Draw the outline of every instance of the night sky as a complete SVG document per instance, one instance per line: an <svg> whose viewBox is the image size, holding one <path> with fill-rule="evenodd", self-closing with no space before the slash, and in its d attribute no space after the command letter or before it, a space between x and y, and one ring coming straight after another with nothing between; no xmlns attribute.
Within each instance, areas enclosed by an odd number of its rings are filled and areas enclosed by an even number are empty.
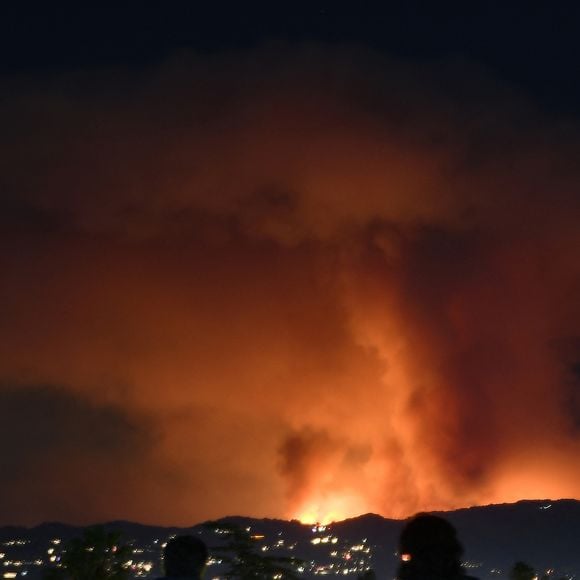
<svg viewBox="0 0 580 580"><path fill-rule="evenodd" d="M159 2L67 7L21 3L0 15L0 524L32 524L48 520L85 523L115 519L184 525L230 514L323 520L374 512L398 518L420 511L535 498L580 498L580 88L580 10L563 2L535 10L497 2L451 4L408 2L380 9L345 3L244 5Z"/></svg>

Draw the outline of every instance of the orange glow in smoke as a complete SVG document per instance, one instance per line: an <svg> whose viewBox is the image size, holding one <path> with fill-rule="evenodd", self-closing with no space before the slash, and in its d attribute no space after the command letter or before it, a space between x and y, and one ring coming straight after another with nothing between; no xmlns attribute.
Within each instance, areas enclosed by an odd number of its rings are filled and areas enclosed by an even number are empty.
<svg viewBox="0 0 580 580"><path fill-rule="evenodd" d="M118 78L123 88L116 100L105 90L81 90L69 98L68 87L77 85L76 75L16 84L0 110L3 188L11 192L0 215L0 424L6 433L23 433L22 443L9 448L14 477L0 479L0 511L4 525L59 520L77 524L122 519L169 526L215 519L231 513L260 517L289 517L321 525L371 512L400 519L418 512L533 498L580 498L580 441L577 430L580 260L578 130L561 140L560 130L518 97L478 70L442 66L446 80L443 92L433 67L413 66L357 50L288 46L214 58L190 55L149 70L81 77L83 87ZM460 97L473 82L493 97L489 115L481 116L479 100ZM46 461L44 433L50 434L51 461Z"/></svg>
<svg viewBox="0 0 580 580"><path fill-rule="evenodd" d="M340 521L350 517L355 517L364 512L361 500L355 496L346 494L330 494L316 500L307 501L297 512L297 514L292 517L305 524L316 524L327 525L333 522Z"/></svg>
<svg viewBox="0 0 580 580"><path fill-rule="evenodd" d="M335 511L324 512L318 508L311 508L313 509L308 509L300 514L295 518L302 523L307 525L316 524L327 525L336 521L341 521L345 519L345 515Z"/></svg>

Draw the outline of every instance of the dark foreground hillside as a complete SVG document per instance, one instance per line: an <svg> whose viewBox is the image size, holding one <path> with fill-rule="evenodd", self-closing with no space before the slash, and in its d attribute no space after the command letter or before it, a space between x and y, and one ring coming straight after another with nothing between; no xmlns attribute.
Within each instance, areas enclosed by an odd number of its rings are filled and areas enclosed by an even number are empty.
<svg viewBox="0 0 580 580"><path fill-rule="evenodd" d="M573 500L544 500L463 509L442 514L454 524L466 549L465 564L469 569L469 574L484 579L507 579L509 570L516 560L523 560L534 567L540 577L545 574L554 579L580 577L580 502ZM229 517L219 521L239 524L248 529L256 543L256 550L263 555L289 555L301 559L300 574L306 578L341 575L356 578L370 566L381 580L393 578L397 566L396 545L403 522L368 514L324 527L308 526L292 521ZM46 523L33 528L8 527L0 528L0 576L33 579L41 578L44 567L58 557L67 541L82 532L80 528L57 523ZM163 543L172 535L180 533L197 533L211 546L221 545L225 539L215 530L209 530L200 525L186 528L147 526L128 522L107 523L106 528L120 530L133 549L132 564L135 578L153 578L160 573L159 560ZM214 561L205 575L208 580L219 576L223 568Z"/></svg>

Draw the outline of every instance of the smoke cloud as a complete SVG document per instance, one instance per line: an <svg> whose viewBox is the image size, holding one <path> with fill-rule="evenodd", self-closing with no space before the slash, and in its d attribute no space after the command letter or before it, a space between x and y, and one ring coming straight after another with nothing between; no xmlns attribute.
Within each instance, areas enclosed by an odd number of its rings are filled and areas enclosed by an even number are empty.
<svg viewBox="0 0 580 580"><path fill-rule="evenodd" d="M114 517L167 524L187 524L232 513L325 520L371 511L400 518L416 511L540 497L580 497L579 428L580 301L578 128L574 121L548 118L523 96L467 62L400 63L362 50L301 46L213 56L184 55L152 70L118 70L2 80L0 203L0 397L11 411L0 423L11 450L2 460L1 498L16 498L23 481L28 504L7 500L1 510L13 524L60 518L79 523Z"/></svg>

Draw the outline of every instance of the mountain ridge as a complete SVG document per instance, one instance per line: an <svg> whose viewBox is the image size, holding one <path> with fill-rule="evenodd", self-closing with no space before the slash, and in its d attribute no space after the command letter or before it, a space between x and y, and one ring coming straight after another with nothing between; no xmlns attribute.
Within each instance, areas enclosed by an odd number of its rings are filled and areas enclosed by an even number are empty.
<svg viewBox="0 0 580 580"><path fill-rule="evenodd" d="M541 499L463 508L455 510L430 512L446 518L457 528L459 538L465 548L464 561L470 568L469 573L483 580L507 577L507 573L516 560L522 560L530 563L541 575L551 569L549 576L555 578L572 577L580 575L580 501L572 499L553 500ZM393 578L398 563L397 548L398 538L406 519L385 518L378 514L369 513L329 524L324 532L338 538L337 546L344 550L364 540L372 549L372 566L380 579ZM331 549L330 545L316 545L311 541L319 531L311 524L274 518L253 518L249 516L226 516L213 521L234 523L251 528L252 532L266 538L264 542L283 537L287 546L294 544L297 549L291 554L307 561L319 561L328 556L322 551ZM162 543L172 534L189 533L200 534L211 546L217 542L202 522L188 526L158 526L123 520L102 523L106 528L122 531L125 538L139 546L148 546L150 558L159 562ZM64 542L80 534L83 527L59 522L45 522L32 527L18 526L0 526L0 543L18 537L28 542L19 549L29 559L37 558L39 554L46 554L46 549L56 536Z"/></svg>
<svg viewBox="0 0 580 580"><path fill-rule="evenodd" d="M254 520L276 522L297 522L305 526L311 526L315 522L305 523L295 518L290 519L266 517L259 517L237 514L229 514L215 519L205 520L189 525L175 525L150 524L137 521L122 519L106 521L101 521L84 524L76 524L59 521L44 521L34 525L0 524L0 529L4 530L9 528L23 530L31 530L46 526L67 526L80 529L98 525L106 525L127 524L136 526L151 527L167 529L186 529L195 527L211 521L236 520ZM555 499L546 498L542 499L523 499L513 502L491 503L444 510L425 510L416 513L427 513L439 515L443 517L447 514L455 514L468 511L509 506L532 505L549 503L556 504L562 504L567 502L573 504L580 504L580 499L568 498ZM403 518L392 518L372 512L368 512L340 520L331 521L329 525L334 525L353 520L371 516L391 521L403 522L409 519L414 515Z"/></svg>

